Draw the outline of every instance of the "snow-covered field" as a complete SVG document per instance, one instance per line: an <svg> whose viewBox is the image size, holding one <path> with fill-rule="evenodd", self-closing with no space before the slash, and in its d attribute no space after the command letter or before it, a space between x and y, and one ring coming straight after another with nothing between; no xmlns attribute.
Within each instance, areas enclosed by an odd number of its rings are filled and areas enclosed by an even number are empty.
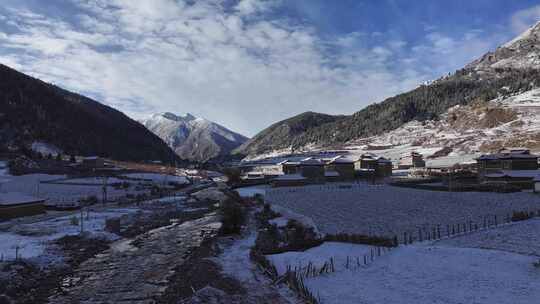
<svg viewBox="0 0 540 304"><path fill-rule="evenodd" d="M330 263L330 259L334 259L334 265L336 272L340 272L346 269L347 258L349 258L349 269L358 268L358 260L363 267L364 260L364 256L370 256L375 247L362 245L334 242L326 242L321 245L307 250L303 252L286 252L281 254L269 255L267 257L276 267L279 275L284 274L289 266L293 269L305 269L310 264L319 269L326 263Z"/></svg>
<svg viewBox="0 0 540 304"><path fill-rule="evenodd" d="M336 265L336 272L305 279L306 286L326 304L370 303L384 303L388 304L401 303L430 304L434 303L447 304L469 303L484 304L523 304L536 303L540 295L540 269L532 266L539 258L501 251L428 245L403 246L385 253L366 266L344 268L346 257L364 256L369 250L369 246L332 243L326 243L319 247L310 249L302 253L285 253L268 257L276 264L278 271L282 274L287 264L294 267L295 263L321 262L333 257Z"/></svg>
<svg viewBox="0 0 540 304"><path fill-rule="evenodd" d="M65 183L58 184L54 183L39 183L41 182L67 178L63 175L30 174L19 176L11 176L9 181L2 184L0 191L7 192L19 192L47 199L51 202L58 201L76 201L82 198L86 198L91 196L95 196L101 200L103 193L101 184L91 185L81 185ZM117 189L109 186L107 189L107 196L110 200L130 194L135 194L143 192L132 188L127 189ZM87 179L81 179L81 181L90 181L94 179L89 178Z"/></svg>
<svg viewBox="0 0 540 304"><path fill-rule="evenodd" d="M59 179L58 183L67 184L86 184L103 185L104 181L105 180L101 177L88 177L84 178L72 178L60 180ZM116 178L112 177L106 178L106 182L109 186L110 184L126 182L126 180Z"/></svg>
<svg viewBox="0 0 540 304"><path fill-rule="evenodd" d="M430 230L440 225L443 234L446 234L446 225L475 223L482 227L484 220L494 223L496 214L499 224L515 211L522 211L526 210L535 211L540 210L540 196L526 192L503 194L495 193L431 191L396 187L385 185L361 184L349 184L350 188L341 188L337 185L312 186L274 189L266 191L265 200L273 205L277 205L311 218L322 233L335 233L342 232L390 236L401 235L405 232L416 234L419 228Z"/></svg>
<svg viewBox="0 0 540 304"><path fill-rule="evenodd" d="M18 248L18 253L20 258L35 258L50 259L46 250L51 241L55 240L67 235L76 235L80 233L80 226L72 223L73 216L77 218L80 224L80 213L73 213L75 214L51 218L45 220L32 223L13 225L8 231L0 232L0 254L5 259L11 260L15 258L16 249ZM119 217L123 215L137 212L139 209L126 208L121 209L111 209L104 211L100 211L84 213L83 227L85 232L94 237L102 237L111 239L115 239L117 236L104 231L105 223L107 219Z"/></svg>
<svg viewBox="0 0 540 304"><path fill-rule="evenodd" d="M436 243L437 245L467 248L492 249L522 254L540 256L540 218L534 218L529 220L500 226L496 228L480 231L470 234L468 234L453 238L440 240Z"/></svg>

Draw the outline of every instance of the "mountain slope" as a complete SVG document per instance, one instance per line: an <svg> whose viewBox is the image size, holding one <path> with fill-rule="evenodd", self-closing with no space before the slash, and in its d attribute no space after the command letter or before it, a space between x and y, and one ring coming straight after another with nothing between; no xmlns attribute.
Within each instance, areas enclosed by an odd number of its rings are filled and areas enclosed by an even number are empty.
<svg viewBox="0 0 540 304"><path fill-rule="evenodd" d="M307 146L328 146L347 143L354 140L383 134L412 121L436 120L450 108L459 105L466 105L476 102L486 102L502 96L509 96L525 92L540 86L540 23L535 26L517 38L496 50L485 55L450 76L441 78L429 85L423 85L409 92L389 98L380 103L373 104L354 114L331 122L313 126L306 126L304 131L288 138L272 143L272 139L262 132L255 137L266 144L263 149L253 149L249 146L243 148L253 154L269 152L278 147L287 146L292 146L298 149Z"/></svg>
<svg viewBox="0 0 540 304"><path fill-rule="evenodd" d="M67 91L16 71L4 65L0 65L0 131L0 149L28 148L37 142L57 147L67 154L84 155L97 155L122 160L160 160L170 162L176 157L163 141L149 131L140 124L118 111L86 97Z"/></svg>
<svg viewBox="0 0 540 304"><path fill-rule="evenodd" d="M306 112L291 118L275 123L261 132L234 151L236 153L250 155L258 154L274 150L293 149L297 146L296 139L300 138L309 130L330 123L339 121L345 118L345 116L335 116L311 112Z"/></svg>
<svg viewBox="0 0 540 304"><path fill-rule="evenodd" d="M233 150L248 140L246 137L232 131L218 124L202 118L197 118L190 114L180 116L170 113L155 114L146 119L140 120L142 124L155 134L164 140L181 158L198 161L205 161L220 156L229 154Z"/></svg>
<svg viewBox="0 0 540 304"><path fill-rule="evenodd" d="M471 161L480 154L493 152L505 147L521 147L530 149L536 152L540 151L540 89L534 89L525 92L509 96L502 96L487 102L473 102L467 105L458 105L450 108L435 120L427 120L423 121L413 120L391 131L379 135L355 140L347 144L347 149L356 154L361 154L367 151L396 160L403 154L414 151L422 153L428 160L428 165L432 166L447 165Z"/></svg>

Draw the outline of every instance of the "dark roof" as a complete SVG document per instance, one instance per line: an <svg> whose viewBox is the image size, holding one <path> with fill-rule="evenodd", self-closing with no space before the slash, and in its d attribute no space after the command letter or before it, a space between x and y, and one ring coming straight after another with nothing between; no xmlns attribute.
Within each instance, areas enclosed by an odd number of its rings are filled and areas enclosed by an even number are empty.
<svg viewBox="0 0 540 304"><path fill-rule="evenodd" d="M482 155L475 160L501 160L520 159L538 159L538 155L531 154L515 153L495 153L497 154Z"/></svg>
<svg viewBox="0 0 540 304"><path fill-rule="evenodd" d="M320 159L316 158L315 158L310 157L305 159L300 162L301 165L307 165L320 166L324 165L324 161Z"/></svg>
<svg viewBox="0 0 540 304"><path fill-rule="evenodd" d="M355 161L352 159L342 156L338 156L332 159L327 163L331 164L354 164Z"/></svg>

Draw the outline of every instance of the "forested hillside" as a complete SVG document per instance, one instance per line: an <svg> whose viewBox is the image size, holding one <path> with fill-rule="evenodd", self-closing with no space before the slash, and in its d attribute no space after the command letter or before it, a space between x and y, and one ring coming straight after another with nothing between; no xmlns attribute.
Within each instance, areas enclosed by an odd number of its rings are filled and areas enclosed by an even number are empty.
<svg viewBox="0 0 540 304"><path fill-rule="evenodd" d="M3 149L28 149L33 142L39 141L58 147L66 154L85 155L97 155L122 160L160 160L169 162L175 160L176 156L163 141L140 124L118 111L86 97L72 93L16 71L4 65L0 65L0 144Z"/></svg>

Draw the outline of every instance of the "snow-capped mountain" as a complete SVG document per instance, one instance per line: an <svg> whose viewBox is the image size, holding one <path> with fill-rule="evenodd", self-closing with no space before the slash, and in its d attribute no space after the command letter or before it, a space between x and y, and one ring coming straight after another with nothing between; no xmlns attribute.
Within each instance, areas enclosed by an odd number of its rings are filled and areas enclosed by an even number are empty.
<svg viewBox="0 0 540 304"><path fill-rule="evenodd" d="M508 68L518 69L531 68L538 68L540 65L540 21L537 24L530 28L520 35L498 48L493 52L489 52L477 60L473 62L465 67L481 71Z"/></svg>
<svg viewBox="0 0 540 304"><path fill-rule="evenodd" d="M139 120L143 125L163 140L182 158L197 161L205 161L218 156L226 155L249 139L218 124L203 118L198 118L188 113L181 115L176 115L170 112L162 113L154 114L145 119Z"/></svg>

